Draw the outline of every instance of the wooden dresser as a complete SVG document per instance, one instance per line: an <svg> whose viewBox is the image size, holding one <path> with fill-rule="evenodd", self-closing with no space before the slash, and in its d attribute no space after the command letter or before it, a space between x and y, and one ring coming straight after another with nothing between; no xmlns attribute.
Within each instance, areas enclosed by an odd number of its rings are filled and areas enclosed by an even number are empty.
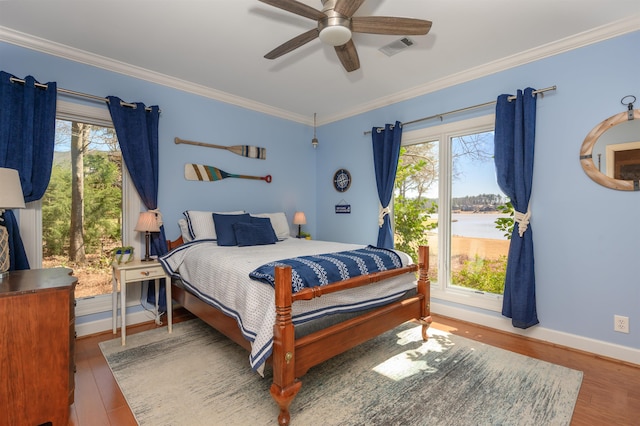
<svg viewBox="0 0 640 426"><path fill-rule="evenodd" d="M70 406L74 402L75 302L74 291L77 279L71 276L72 270L64 268L51 268L20 271L13 271L0 282L0 425L23 425L27 426L46 424L68 426Z"/></svg>

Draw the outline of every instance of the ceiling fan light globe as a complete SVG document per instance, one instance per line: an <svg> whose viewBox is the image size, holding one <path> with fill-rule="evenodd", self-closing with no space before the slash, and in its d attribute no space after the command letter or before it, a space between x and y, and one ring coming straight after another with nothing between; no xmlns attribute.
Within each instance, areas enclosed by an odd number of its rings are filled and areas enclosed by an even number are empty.
<svg viewBox="0 0 640 426"><path fill-rule="evenodd" d="M330 26L322 29L319 34L319 37L322 42L328 44L332 46L339 46L343 45L348 42L351 38L352 34L349 28L342 26Z"/></svg>

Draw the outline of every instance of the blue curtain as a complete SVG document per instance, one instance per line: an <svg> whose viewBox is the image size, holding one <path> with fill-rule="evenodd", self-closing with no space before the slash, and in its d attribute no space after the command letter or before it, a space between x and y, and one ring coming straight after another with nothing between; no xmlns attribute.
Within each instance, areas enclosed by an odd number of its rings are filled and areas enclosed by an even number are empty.
<svg viewBox="0 0 640 426"><path fill-rule="evenodd" d="M157 209L158 199L159 166L158 145L158 129L160 112L158 106L152 106L148 111L143 103L135 103L135 107L124 105L118 97L108 96L108 105L124 161L137 191L147 209L158 214L161 233L151 235L151 254L158 255L168 252L164 230L159 213ZM160 309L166 311L166 300L163 281L159 297ZM155 304L155 289L154 285L148 285L147 302Z"/></svg>
<svg viewBox="0 0 640 426"><path fill-rule="evenodd" d="M528 88L523 91L519 90L515 100L509 101L509 95L502 95L498 97L496 108L495 137L495 163L498 183L501 189L509 198L515 210L515 225L512 233L507 265L502 314L512 319L512 326L523 329L538 324L536 307L534 261L532 230L529 224L530 213L529 204L532 184L533 168L536 112L536 96L533 88Z"/></svg>
<svg viewBox="0 0 640 426"><path fill-rule="evenodd" d="M384 129L374 127L372 130L372 137L374 160L375 174L378 194L381 207L379 222L379 229L377 243L377 247L394 248L394 240L389 213L389 207L393 194L395 180L401 144L402 126L400 122L396 121L395 125L386 124Z"/></svg>
<svg viewBox="0 0 640 426"><path fill-rule="evenodd" d="M0 167L15 169L19 174L25 201L30 202L38 200L43 196L49 183L53 161L57 86L55 82L46 83L47 88L36 87L37 82L31 75L24 78L25 84L11 81L12 75L0 70ZM10 270L18 270L29 269L29 265L15 216L11 210L5 212L4 217L9 236Z"/></svg>

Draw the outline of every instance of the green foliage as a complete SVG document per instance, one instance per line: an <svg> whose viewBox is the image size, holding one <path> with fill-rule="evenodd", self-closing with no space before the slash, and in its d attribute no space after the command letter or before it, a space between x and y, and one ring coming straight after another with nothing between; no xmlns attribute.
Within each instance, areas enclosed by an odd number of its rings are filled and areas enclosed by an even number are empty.
<svg viewBox="0 0 640 426"><path fill-rule="evenodd" d="M452 274L452 284L487 293L499 294L503 294L506 272L507 256L502 256L496 260L491 260L483 259L476 255L474 259L465 261L462 269Z"/></svg>
<svg viewBox="0 0 640 426"><path fill-rule="evenodd" d="M402 146L396 174L395 195L393 207L394 225L394 242L397 249L406 252L417 262L417 252L419 245L428 245L427 231L437 227L437 222L429 220L431 214L437 212L437 204L428 202L421 197L411 198L406 197L407 190L412 188L413 184L412 179L422 174L428 163L425 159L420 158L416 155L411 159L414 161L407 161L403 156L408 150Z"/></svg>
<svg viewBox="0 0 640 426"><path fill-rule="evenodd" d="M120 179L120 167L117 161L113 161L106 152L93 152L85 155L84 167L85 171L84 190L85 219L84 240L86 253L102 253L104 246L118 245L121 238L121 225L120 221L122 210ZM71 172L68 164L58 163L53 166L50 182L42 202L43 240L43 256L60 256L67 255L70 229L71 191Z"/></svg>
<svg viewBox="0 0 640 426"><path fill-rule="evenodd" d="M117 163L110 161L106 153L100 152L85 157L85 244L89 252L95 252L102 249L102 244L105 240L112 241L120 241L121 225L120 220L122 212L121 189L118 184L120 171Z"/></svg>
<svg viewBox="0 0 640 426"><path fill-rule="evenodd" d="M515 211L510 201L505 204L497 206L497 210L502 213L510 215L508 217L500 218L496 219L495 224L496 224L495 228L499 230L504 232L504 237L510 240L514 226L514 215Z"/></svg>
<svg viewBox="0 0 640 426"><path fill-rule="evenodd" d="M69 167L65 167L60 164L53 164L50 181L46 192L42 200L43 245L43 254L45 257L53 255L60 255L64 253L69 240L69 223L71 204L71 199L70 195L71 187L71 171Z"/></svg>
<svg viewBox="0 0 640 426"><path fill-rule="evenodd" d="M408 199L402 196L398 196L395 200L394 207L395 239L395 247L399 250L403 251L411 255L414 261L417 261L417 252L419 245L428 245L427 236L427 231L437 227L437 222L429 222L429 215L437 212L437 205L433 203L430 207L426 207L424 202L418 199Z"/></svg>

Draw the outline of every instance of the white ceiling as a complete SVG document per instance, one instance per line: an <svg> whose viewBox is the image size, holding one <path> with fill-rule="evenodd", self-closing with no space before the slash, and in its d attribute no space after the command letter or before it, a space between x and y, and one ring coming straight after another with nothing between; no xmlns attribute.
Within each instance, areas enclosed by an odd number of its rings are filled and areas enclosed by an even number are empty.
<svg viewBox="0 0 640 426"><path fill-rule="evenodd" d="M362 68L348 74L341 66L332 47L324 45L318 39L275 60L263 59L264 54L282 43L316 26L313 21L253 0L94 0L0 1L0 40L44 51L154 81L293 120L310 123L317 111L319 124L342 118L593 42L640 29L640 0L459 0L367 0L354 16L395 16L427 19L434 23L427 36L410 36L415 45L390 58L379 52L379 48L402 37L361 34L353 35ZM321 0L299 0L310 6L321 10Z"/></svg>

